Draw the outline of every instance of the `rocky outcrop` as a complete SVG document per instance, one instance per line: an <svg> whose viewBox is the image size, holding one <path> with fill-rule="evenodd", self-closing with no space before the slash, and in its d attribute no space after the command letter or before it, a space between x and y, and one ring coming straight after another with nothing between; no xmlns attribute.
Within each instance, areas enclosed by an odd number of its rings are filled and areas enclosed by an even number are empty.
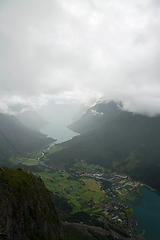
<svg viewBox="0 0 160 240"><path fill-rule="evenodd" d="M49 192L46 188L41 178L35 176L31 173L21 168L16 170L5 168L0 168L0 239L9 239L18 240L22 239L29 240L37 240L41 239L50 240L48 239L54 240L63 239L62 234L62 227L52 199Z"/></svg>

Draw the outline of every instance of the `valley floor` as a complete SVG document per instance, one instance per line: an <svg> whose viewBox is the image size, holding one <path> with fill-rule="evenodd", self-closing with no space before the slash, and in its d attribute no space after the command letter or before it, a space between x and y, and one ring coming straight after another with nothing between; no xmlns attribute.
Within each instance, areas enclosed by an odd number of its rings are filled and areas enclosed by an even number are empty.
<svg viewBox="0 0 160 240"><path fill-rule="evenodd" d="M84 228L85 226L91 230L97 228L102 234L107 232L114 237L122 237L118 239L136 239L136 233L133 226L133 222L136 219L134 215L133 206L134 202L140 197L141 193L139 189L140 183L132 180L128 176L116 173L111 173L109 169L105 169L101 166L92 164L88 165L84 160L78 161L72 166L60 164L51 167L47 165L48 160L47 155L56 151L62 150L57 146L43 150L42 153L34 153L30 158L32 161L26 158L22 158L17 160L21 167L26 166L36 166L36 171L32 172L37 176L40 176L51 193L61 219L64 223L70 225L75 221L74 226ZM143 234L138 236L138 239L144 239L144 231Z"/></svg>

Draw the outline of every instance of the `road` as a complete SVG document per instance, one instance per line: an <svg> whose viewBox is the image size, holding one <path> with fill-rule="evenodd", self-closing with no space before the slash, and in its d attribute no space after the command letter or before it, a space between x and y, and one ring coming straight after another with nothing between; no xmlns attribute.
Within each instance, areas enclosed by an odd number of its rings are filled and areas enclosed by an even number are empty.
<svg viewBox="0 0 160 240"><path fill-rule="evenodd" d="M143 230L142 234L134 235L133 237L127 238L122 236L116 232L112 230L108 231L100 227L94 226L90 226L85 224L79 223L78 223L62 222L63 225L76 227L79 228L86 229L94 231L103 235L111 235L115 237L113 238L124 240L129 240L127 239L134 240L145 239L144 237L145 231Z"/></svg>

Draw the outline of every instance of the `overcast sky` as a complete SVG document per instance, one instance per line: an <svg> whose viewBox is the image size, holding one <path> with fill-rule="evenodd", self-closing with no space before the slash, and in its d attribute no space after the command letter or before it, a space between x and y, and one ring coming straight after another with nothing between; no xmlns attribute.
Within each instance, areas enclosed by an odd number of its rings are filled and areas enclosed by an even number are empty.
<svg viewBox="0 0 160 240"><path fill-rule="evenodd" d="M0 111L7 112L9 109L9 104L24 103L32 103L33 108L44 104L53 99L60 101L70 100L77 101L88 104L92 104L100 98L109 99L116 99L124 102L125 109L135 112L147 113L151 115L160 113L160 0L0 0L0 29L1 55L0 98Z"/></svg>

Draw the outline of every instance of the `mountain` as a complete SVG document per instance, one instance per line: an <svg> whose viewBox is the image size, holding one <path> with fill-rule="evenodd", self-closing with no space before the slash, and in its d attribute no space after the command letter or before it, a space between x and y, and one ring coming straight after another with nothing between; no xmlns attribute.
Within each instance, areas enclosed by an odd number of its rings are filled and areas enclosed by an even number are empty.
<svg viewBox="0 0 160 240"><path fill-rule="evenodd" d="M72 121L74 122L78 121L87 110L88 110L89 106L86 106L82 104L82 106L81 104L79 108L72 117Z"/></svg>
<svg viewBox="0 0 160 240"><path fill-rule="evenodd" d="M76 121L69 125L68 128L73 131L81 134L95 130L103 126L105 126L106 122L112 120L112 119L114 116L114 114L118 114L122 107L122 104L119 102L110 101L108 102L102 101L104 102L99 102L92 107L87 110L78 121Z"/></svg>
<svg viewBox="0 0 160 240"><path fill-rule="evenodd" d="M23 239L27 240L31 239L36 240L40 239L51 240L58 240L63 239L62 234L62 227L56 210L52 199L50 193L46 188L43 182L40 177L36 177L31 173L21 168L15 170L3 167L4 168L0 168L0 229L0 239L8 239L12 240L15 239L19 240Z"/></svg>
<svg viewBox="0 0 160 240"><path fill-rule="evenodd" d="M18 104L11 104L9 107L11 113L17 118L27 127L33 130L37 131L44 126L49 124L49 122L47 121L36 112L32 107L32 106L20 103Z"/></svg>
<svg viewBox="0 0 160 240"><path fill-rule="evenodd" d="M16 114L15 116L27 127L33 130L39 131L39 129L46 125L50 124L50 123L43 119L37 112L32 109L31 110L27 110L21 113Z"/></svg>
<svg viewBox="0 0 160 240"><path fill-rule="evenodd" d="M39 132L34 131L26 127L15 117L11 115L7 115L0 113L0 165L2 166L6 166L7 161L10 156L15 155L23 155L28 152L31 152L35 150L40 149L46 145L54 141L54 139L50 138L49 138L45 135Z"/></svg>
<svg viewBox="0 0 160 240"><path fill-rule="evenodd" d="M73 164L76 159L85 159L87 163L92 163L100 165L111 171L124 173L130 175L132 178L142 182L160 191L160 157L160 116L153 117L149 117L131 113L123 110L122 105L123 104L112 101L110 102L104 102L96 104L85 113L80 120L69 126L69 128L81 134L82 135L76 137L69 141L61 144L64 148L63 150L51 155L49 164L52 165L52 161L61 161L65 163L69 162Z"/></svg>

